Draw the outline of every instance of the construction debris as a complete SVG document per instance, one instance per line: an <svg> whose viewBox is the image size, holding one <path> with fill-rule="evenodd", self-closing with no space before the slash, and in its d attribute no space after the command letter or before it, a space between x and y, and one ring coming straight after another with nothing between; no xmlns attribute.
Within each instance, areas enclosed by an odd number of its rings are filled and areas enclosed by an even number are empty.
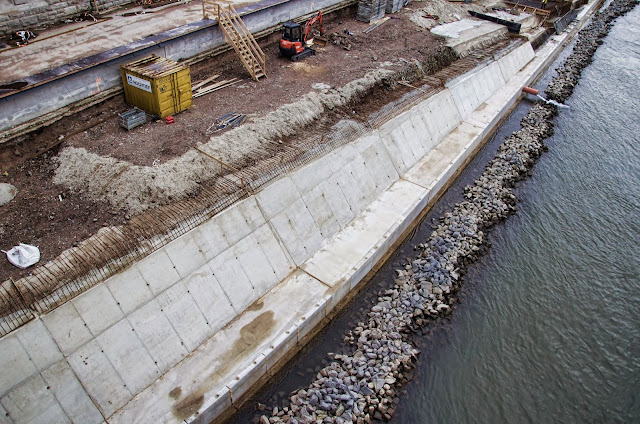
<svg viewBox="0 0 640 424"><path fill-rule="evenodd" d="M230 86L236 84L240 80L237 78L231 78L233 79L223 81L204 87L200 88L193 93L193 99L201 96Z"/></svg>
<svg viewBox="0 0 640 424"><path fill-rule="evenodd" d="M28 268L30 266L36 263L40 260L40 252L38 247L26 244L20 243L19 245L14 247L8 251L1 251L6 254L7 258L11 264L22 269Z"/></svg>
<svg viewBox="0 0 640 424"><path fill-rule="evenodd" d="M206 84L216 79L221 75L217 74L216 74L200 82L196 83L192 86L192 91L194 91Z"/></svg>
<svg viewBox="0 0 640 424"><path fill-rule="evenodd" d="M212 125L207 128L206 132L209 133L222 130L228 127L234 128L238 126L243 123L246 118L246 114L240 114L236 112L231 112L233 113L226 114L218 118Z"/></svg>
<svg viewBox="0 0 640 424"><path fill-rule="evenodd" d="M391 18L389 17L385 17L373 23L367 28L364 31L363 29L363 33L369 33L379 27L385 22Z"/></svg>

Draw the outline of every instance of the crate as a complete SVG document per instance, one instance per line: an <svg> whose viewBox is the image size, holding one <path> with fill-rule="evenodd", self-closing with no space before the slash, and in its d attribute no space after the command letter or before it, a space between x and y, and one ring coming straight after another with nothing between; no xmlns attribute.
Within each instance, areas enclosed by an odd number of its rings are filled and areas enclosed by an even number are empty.
<svg viewBox="0 0 640 424"><path fill-rule="evenodd" d="M130 130L147 122L147 117L146 112L137 108L134 108L118 115L119 125L126 129Z"/></svg>
<svg viewBox="0 0 640 424"><path fill-rule="evenodd" d="M167 116L176 114L191 107L193 103L191 85L190 70L188 66L156 55L152 55L120 67L126 102L143 110L163 118Z"/></svg>

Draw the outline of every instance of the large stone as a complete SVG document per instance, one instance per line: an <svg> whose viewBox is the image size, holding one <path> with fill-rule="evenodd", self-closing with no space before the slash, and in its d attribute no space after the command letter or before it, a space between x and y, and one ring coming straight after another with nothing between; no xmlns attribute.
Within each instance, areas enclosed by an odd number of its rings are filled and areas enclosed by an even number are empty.
<svg viewBox="0 0 640 424"><path fill-rule="evenodd" d="M10 184L6 183L0 183L0 207L10 202L16 195L18 191L17 188Z"/></svg>

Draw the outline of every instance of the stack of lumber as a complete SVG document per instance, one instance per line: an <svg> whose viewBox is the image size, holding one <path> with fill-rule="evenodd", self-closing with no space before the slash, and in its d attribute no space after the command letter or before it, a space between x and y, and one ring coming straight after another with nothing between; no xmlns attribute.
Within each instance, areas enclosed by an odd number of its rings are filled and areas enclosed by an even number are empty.
<svg viewBox="0 0 640 424"><path fill-rule="evenodd" d="M201 96L230 86L240 81L238 78L234 78L215 83L207 86L203 86L219 77L219 75L215 75L201 82L197 83L192 86L193 98L196 98Z"/></svg>
<svg viewBox="0 0 640 424"><path fill-rule="evenodd" d="M358 4L357 20L368 23L381 19L384 15L388 0L360 0Z"/></svg>

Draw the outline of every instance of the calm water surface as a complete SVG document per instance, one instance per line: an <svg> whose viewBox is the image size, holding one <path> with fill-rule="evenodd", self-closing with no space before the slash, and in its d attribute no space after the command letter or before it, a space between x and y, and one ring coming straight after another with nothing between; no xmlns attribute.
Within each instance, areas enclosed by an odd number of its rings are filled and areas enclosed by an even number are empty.
<svg viewBox="0 0 640 424"><path fill-rule="evenodd" d="M534 175L518 187L519 212L491 231L489 253L469 270L461 295L462 302L450 320L439 324L431 334L416 339L422 352L414 378L404 390L392 423L640 423L640 210L640 6L618 22L596 54L595 60L585 71L577 89L556 121L556 134L546 141L550 148L534 168ZM394 268L400 267L404 258L415 256L411 247L428 237L430 219L436 218L461 198L462 188L478 176L502 139L516 129L531 104L524 100L433 209L415 233L390 259L368 286L300 355L229 422L244 423L256 421L254 403L279 404L295 389L308 385L317 371L327 363L326 352L342 350L341 338L366 312L379 290L392 284ZM554 74L551 70L537 85L543 89Z"/></svg>

